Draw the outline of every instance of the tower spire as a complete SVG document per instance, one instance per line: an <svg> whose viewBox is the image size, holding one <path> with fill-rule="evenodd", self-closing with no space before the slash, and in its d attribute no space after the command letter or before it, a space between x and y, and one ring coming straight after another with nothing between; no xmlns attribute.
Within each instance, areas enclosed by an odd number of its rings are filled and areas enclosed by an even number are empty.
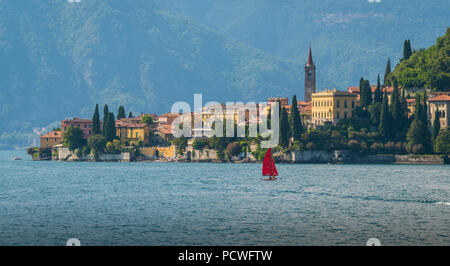
<svg viewBox="0 0 450 266"><path fill-rule="evenodd" d="M312 50L310 45L309 50L309 52L307 64L308 66L312 66L313 65Z"/></svg>

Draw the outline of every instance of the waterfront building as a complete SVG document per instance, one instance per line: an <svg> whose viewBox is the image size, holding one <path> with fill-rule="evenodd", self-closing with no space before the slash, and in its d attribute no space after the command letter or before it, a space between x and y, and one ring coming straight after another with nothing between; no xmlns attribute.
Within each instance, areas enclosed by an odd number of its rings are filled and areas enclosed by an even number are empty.
<svg viewBox="0 0 450 266"><path fill-rule="evenodd" d="M89 137L93 136L93 121L89 119L73 118L71 119L67 119L62 121L61 124L61 130L62 138L69 127L77 127L81 129L83 133L83 137L84 139L88 139Z"/></svg>
<svg viewBox="0 0 450 266"><path fill-rule="evenodd" d="M436 111L437 109L439 115L440 127L441 129L446 128L448 127L450 120L449 121L450 103L450 96L442 94L442 95L429 99L428 100L428 117L431 124L434 122Z"/></svg>
<svg viewBox="0 0 450 266"><path fill-rule="evenodd" d="M312 94L311 111L311 123L315 126L322 125L328 122L334 124L341 119L352 118L354 114L354 111L357 106L357 95L346 91L341 91L334 89L331 90L327 89L326 90Z"/></svg>
<svg viewBox="0 0 450 266"><path fill-rule="evenodd" d="M62 136L61 131L50 131L52 132L48 132L40 137L40 147L43 148L50 148L54 147L54 146L62 143Z"/></svg>
<svg viewBox="0 0 450 266"><path fill-rule="evenodd" d="M140 140L142 140L144 145L148 145L150 142L150 126L144 123L140 123L135 119L130 121L130 118L124 118L116 121L116 135L120 140L123 143L127 142L131 145L136 144Z"/></svg>

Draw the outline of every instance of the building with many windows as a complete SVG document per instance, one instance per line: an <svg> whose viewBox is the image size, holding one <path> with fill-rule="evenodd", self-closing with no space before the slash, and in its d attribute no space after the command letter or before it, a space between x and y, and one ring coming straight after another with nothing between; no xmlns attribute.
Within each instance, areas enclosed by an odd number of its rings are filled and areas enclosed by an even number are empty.
<svg viewBox="0 0 450 266"><path fill-rule="evenodd" d="M148 145L150 142L150 126L144 123L140 122L141 121L136 119L130 118L124 118L116 121L116 135L120 140L123 144L127 142L131 145L136 144L141 139L144 145Z"/></svg>
<svg viewBox="0 0 450 266"><path fill-rule="evenodd" d="M429 107L428 116L429 118L431 123L433 123L435 118L436 113L436 109L438 111L440 126L441 129L446 128L448 127L450 120L449 121L450 101L450 96L445 95L442 95L435 97L428 100L428 109Z"/></svg>
<svg viewBox="0 0 450 266"><path fill-rule="evenodd" d="M71 119L67 119L62 121L61 124L61 130L62 138L69 127L77 127L81 129L82 130L84 139L88 139L89 137L93 136L93 121L89 119L73 118Z"/></svg>
<svg viewBox="0 0 450 266"><path fill-rule="evenodd" d="M50 131L52 132L48 132L40 137L40 147L43 148L51 148L56 145L62 143L62 136L61 131Z"/></svg>
<svg viewBox="0 0 450 266"><path fill-rule="evenodd" d="M352 118L354 114L354 111L357 106L357 95L346 91L341 91L334 89L331 90L327 89L326 90L312 94L311 109L311 124L314 126L323 125L327 122L334 124L341 119Z"/></svg>

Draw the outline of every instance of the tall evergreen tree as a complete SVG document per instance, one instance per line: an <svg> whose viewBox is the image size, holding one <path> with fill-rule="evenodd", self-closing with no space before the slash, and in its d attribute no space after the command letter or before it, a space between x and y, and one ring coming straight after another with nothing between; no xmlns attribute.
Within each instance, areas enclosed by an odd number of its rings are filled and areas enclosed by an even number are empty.
<svg viewBox="0 0 450 266"><path fill-rule="evenodd" d="M393 136L397 138L397 139L401 139L402 137L402 128L404 120L403 115L403 113L401 107L400 97L399 95L397 82L394 78L393 82L394 84L394 90L393 90L391 99L390 104L390 111L392 118L392 120Z"/></svg>
<svg viewBox="0 0 450 266"><path fill-rule="evenodd" d="M372 94L371 87L369 81L364 79L365 78L361 78L360 81L360 99L361 107L366 107L372 104Z"/></svg>
<svg viewBox="0 0 450 266"><path fill-rule="evenodd" d="M106 131L105 132L106 123L109 113L109 109L107 104L105 104L103 110L103 120L102 131L102 135L106 137L105 133Z"/></svg>
<svg viewBox="0 0 450 266"><path fill-rule="evenodd" d="M411 43L410 40L406 40L404 41L403 56L402 61L405 60L409 59L411 57L412 53Z"/></svg>
<svg viewBox="0 0 450 266"><path fill-rule="evenodd" d="M408 51L408 60L412 55L413 53L411 45L411 41L409 40L408 40L408 47L407 45Z"/></svg>
<svg viewBox="0 0 450 266"><path fill-rule="evenodd" d="M386 86L390 85L388 84L389 82L388 77L389 79L389 75L391 72L391 66L390 59L389 57L386 65L386 67L385 72L383 85Z"/></svg>
<svg viewBox="0 0 450 266"><path fill-rule="evenodd" d="M100 124L100 117L99 113L98 104L96 104L95 109L92 120L93 120L93 135L96 135L101 133Z"/></svg>
<svg viewBox="0 0 450 266"><path fill-rule="evenodd" d="M435 116L432 129L432 137L433 141L435 140L439 133L440 129L440 127L439 112L436 108Z"/></svg>
<svg viewBox="0 0 450 266"><path fill-rule="evenodd" d="M378 74L377 84L376 89L374 95L374 101L372 102L377 103L381 103L383 99L382 90L381 91L380 75Z"/></svg>
<svg viewBox="0 0 450 266"><path fill-rule="evenodd" d="M289 126L289 120L287 112L285 108L281 108L280 122L280 132L279 143L281 147L286 148L289 146L289 137L290 133Z"/></svg>
<svg viewBox="0 0 450 266"><path fill-rule="evenodd" d="M117 120L119 120L123 118L126 118L125 109L123 106L119 106L117 116Z"/></svg>
<svg viewBox="0 0 450 266"><path fill-rule="evenodd" d="M385 139L390 139L392 134L392 118L389 109L387 92L385 91L384 97L383 98L381 112L379 128L379 132L383 135Z"/></svg>
<svg viewBox="0 0 450 266"><path fill-rule="evenodd" d="M297 102L297 98L295 94L292 99L292 105L290 114L289 118L290 128L290 134L294 141L300 141L301 139L301 135L303 132L303 128L300 114L298 109Z"/></svg>
<svg viewBox="0 0 450 266"><path fill-rule="evenodd" d="M129 112L128 118L133 118L133 116L132 112Z"/></svg>
<svg viewBox="0 0 450 266"><path fill-rule="evenodd" d="M428 120L428 106L427 104L428 98L426 90L425 89L423 96L423 106L422 113L421 117L424 135L424 142L423 144L426 152L432 152L432 147L431 137L430 127L429 129L430 124Z"/></svg>
<svg viewBox="0 0 450 266"><path fill-rule="evenodd" d="M115 116L111 111L107 116L106 124L105 129L105 133L104 135L107 141L113 141L116 137Z"/></svg>

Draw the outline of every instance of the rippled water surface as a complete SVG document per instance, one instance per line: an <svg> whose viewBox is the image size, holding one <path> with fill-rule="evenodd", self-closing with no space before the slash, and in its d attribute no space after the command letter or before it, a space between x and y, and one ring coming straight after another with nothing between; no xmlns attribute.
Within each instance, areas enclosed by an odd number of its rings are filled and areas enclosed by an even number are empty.
<svg viewBox="0 0 450 266"><path fill-rule="evenodd" d="M450 166L410 165L279 165L280 180L273 182L262 181L260 164L194 164L172 163L94 163L34 162L23 152L4 152L0 153L0 245L65 245L68 238L77 237L83 245L364 245L369 238L378 237L383 245L450 245ZM16 156L23 157L22 161L10 160Z"/></svg>

